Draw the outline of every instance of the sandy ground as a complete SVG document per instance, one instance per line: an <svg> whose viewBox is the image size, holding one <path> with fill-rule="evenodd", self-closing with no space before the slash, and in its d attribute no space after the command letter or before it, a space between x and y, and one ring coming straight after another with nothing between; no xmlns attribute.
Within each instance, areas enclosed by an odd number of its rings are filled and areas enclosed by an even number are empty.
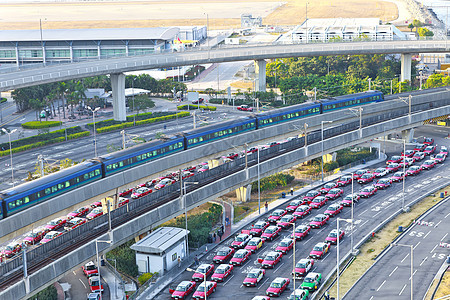
<svg viewBox="0 0 450 300"><path fill-rule="evenodd" d="M0 4L0 29L6 30L23 29L38 29L41 18L43 29L64 28L85 28L150 27L196 25L206 25L206 15L208 15L210 29L236 28L240 26L240 14L245 13L250 13L254 16L262 16L264 25L297 25L304 21L307 10L308 18L368 17L377 17L384 21L396 20L398 16L398 11L395 3L376 0L322 0L310 1L306 10L306 0L285 0L284 2L271 0L190 0L186 1L174 0L158 0L150 1L81 2L25 3L6 3Z"/></svg>

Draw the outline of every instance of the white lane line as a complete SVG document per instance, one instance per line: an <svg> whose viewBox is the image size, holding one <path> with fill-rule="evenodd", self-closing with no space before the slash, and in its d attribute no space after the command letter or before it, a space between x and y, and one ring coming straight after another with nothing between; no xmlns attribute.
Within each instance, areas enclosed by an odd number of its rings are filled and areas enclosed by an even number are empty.
<svg viewBox="0 0 450 300"><path fill-rule="evenodd" d="M76 272L74 271L73 272L73 273L76 277Z"/></svg>
<svg viewBox="0 0 450 300"><path fill-rule="evenodd" d="M370 220L367 220L361 224L360 223L360 227L362 227Z"/></svg>
<svg viewBox="0 0 450 300"><path fill-rule="evenodd" d="M257 288L259 289L270 279L268 278Z"/></svg>
<svg viewBox="0 0 450 300"><path fill-rule="evenodd" d="M358 215L360 216L366 212L367 212L368 209L365 210Z"/></svg>
<svg viewBox="0 0 450 300"><path fill-rule="evenodd" d="M274 273L278 271L281 267L283 264L284 266L284 262L281 264L280 265L274 272Z"/></svg>
<svg viewBox="0 0 450 300"><path fill-rule="evenodd" d="M441 220L433 227L435 228L443 221Z"/></svg>
<svg viewBox="0 0 450 300"><path fill-rule="evenodd" d="M429 252L431 253L436 249L437 245L435 245L435 247ZM441 241L442 241L442 240L441 239Z"/></svg>
<svg viewBox="0 0 450 300"><path fill-rule="evenodd" d="M380 285L376 291L379 291L384 284L385 284L386 280L385 279L381 285Z"/></svg>
<svg viewBox="0 0 450 300"><path fill-rule="evenodd" d="M316 233L319 233L325 230L325 228L322 228L321 230Z"/></svg>
<svg viewBox="0 0 450 300"><path fill-rule="evenodd" d="M413 272L412 276L414 276L417 271L417 269ZM410 276L408 280L411 280L411 276Z"/></svg>
<svg viewBox="0 0 450 300"><path fill-rule="evenodd" d="M399 296L400 296L406 287L406 283L401 290L399 294Z"/></svg>
<svg viewBox="0 0 450 300"><path fill-rule="evenodd" d="M397 265L389 275L390 278L391 276L398 268L398 267Z"/></svg>
<svg viewBox="0 0 450 300"><path fill-rule="evenodd" d="M234 273L226 282L224 282L223 286L225 286L231 279L232 278L234 277Z"/></svg>
<svg viewBox="0 0 450 300"><path fill-rule="evenodd" d="M368 299L371 300L375 297L373 296L371 296L371 298Z"/></svg>
<svg viewBox="0 0 450 300"><path fill-rule="evenodd" d="M420 264L421 267L422 265L428 258L428 256L424 258Z"/></svg>
<svg viewBox="0 0 450 300"><path fill-rule="evenodd" d="M380 210L379 212L372 216L375 217L383 211Z"/></svg>
<svg viewBox="0 0 450 300"><path fill-rule="evenodd" d="M443 241L446 237L448 234L448 232L447 232L440 241Z"/></svg>
<svg viewBox="0 0 450 300"><path fill-rule="evenodd" d="M83 281L82 281L80 277L79 280L81 282L85 289L87 288Z"/></svg>
<svg viewBox="0 0 450 300"><path fill-rule="evenodd" d="M401 261L402 264L409 255L408 253Z"/></svg>
<svg viewBox="0 0 450 300"><path fill-rule="evenodd" d="M450 214L449 212L444 218L447 218Z"/></svg>
<svg viewBox="0 0 450 300"><path fill-rule="evenodd" d="M323 259L322 261L323 261L329 256L329 252Z"/></svg>
<svg viewBox="0 0 450 300"><path fill-rule="evenodd" d="M425 239L431 231L429 231L423 238Z"/></svg>
<svg viewBox="0 0 450 300"><path fill-rule="evenodd" d="M422 242L419 241L413 248L413 250Z"/></svg>

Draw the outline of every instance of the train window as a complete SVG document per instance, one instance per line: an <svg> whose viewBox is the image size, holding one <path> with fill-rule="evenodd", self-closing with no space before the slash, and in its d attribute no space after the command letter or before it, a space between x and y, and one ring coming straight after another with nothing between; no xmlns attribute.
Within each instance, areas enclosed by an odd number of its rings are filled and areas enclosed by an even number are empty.
<svg viewBox="0 0 450 300"><path fill-rule="evenodd" d="M27 196L25 197L24 198L24 203L26 203L30 202L30 200L28 196Z"/></svg>
<svg viewBox="0 0 450 300"><path fill-rule="evenodd" d="M23 204L23 200L21 199L17 199L16 202L16 206L21 206Z"/></svg>
<svg viewBox="0 0 450 300"><path fill-rule="evenodd" d="M61 184L58 184L58 189L61 190L64 188L64 184L63 183L59 183Z"/></svg>
<svg viewBox="0 0 450 300"><path fill-rule="evenodd" d="M70 186L70 182L68 181L67 181L64 183L66 188ZM95 170L98 171L100 174L100 170Z"/></svg>
<svg viewBox="0 0 450 300"><path fill-rule="evenodd" d="M90 179L89 178L89 174L84 174L83 178L84 176L84 180ZM117 164L114 164L114 168L117 168Z"/></svg>
<svg viewBox="0 0 450 300"><path fill-rule="evenodd" d="M52 193L53 193L57 192L58 188L57 186L52 186L51 189Z"/></svg>
<svg viewBox="0 0 450 300"><path fill-rule="evenodd" d="M14 208L15 208L15 202L10 202L8 205L10 210Z"/></svg>
<svg viewBox="0 0 450 300"><path fill-rule="evenodd" d="M46 188L44 192L45 192L46 195L49 195L51 193L51 189L50 188Z"/></svg>

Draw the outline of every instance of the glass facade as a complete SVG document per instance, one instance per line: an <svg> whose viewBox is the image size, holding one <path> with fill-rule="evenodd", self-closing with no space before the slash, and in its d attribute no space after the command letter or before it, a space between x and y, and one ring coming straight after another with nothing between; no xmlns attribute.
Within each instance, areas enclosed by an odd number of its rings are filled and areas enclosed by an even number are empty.
<svg viewBox="0 0 450 300"><path fill-rule="evenodd" d="M126 49L124 48L122 49L101 49L101 56L118 56L122 55L122 56L126 54Z"/></svg>
<svg viewBox="0 0 450 300"><path fill-rule="evenodd" d="M19 57L22 58L42 58L43 51L41 49L39 50L19 50Z"/></svg>
<svg viewBox="0 0 450 300"><path fill-rule="evenodd" d="M70 51L69 49L63 50L64 49L60 49L56 50L46 50L46 58L70 58Z"/></svg>
<svg viewBox="0 0 450 300"><path fill-rule="evenodd" d="M16 57L16 53L15 50L0 50L0 58L14 58Z"/></svg>
<svg viewBox="0 0 450 300"><path fill-rule="evenodd" d="M99 56L98 55L98 50L96 49L75 49L74 48L73 53L74 58L93 57Z"/></svg>

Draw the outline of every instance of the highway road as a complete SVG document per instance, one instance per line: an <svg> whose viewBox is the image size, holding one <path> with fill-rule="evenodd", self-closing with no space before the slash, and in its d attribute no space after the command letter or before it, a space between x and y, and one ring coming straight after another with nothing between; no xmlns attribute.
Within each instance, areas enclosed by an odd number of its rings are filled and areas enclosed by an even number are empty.
<svg viewBox="0 0 450 300"><path fill-rule="evenodd" d="M294 256L292 250L285 255L280 263L273 269L267 270L266 276L256 288L243 287L242 283L247 274L251 269L260 267L256 260L259 255L276 248L278 242L284 237L290 236L291 230L283 230L281 235L273 242L268 242L241 267L235 267L233 274L222 283L218 284L217 290L207 299L250 299L254 296L263 295L273 279L277 277L284 277L291 278L290 290L284 292L281 297L288 297L293 288L291 272L293 268ZM395 211L401 207L402 199L402 183L394 183L392 187L377 192L377 194L368 199L361 199L355 207L354 215L353 236L355 244ZM418 176L406 179L405 197L406 205L438 186L448 183L450 178L449 163L446 162L429 171L424 171ZM330 231L336 228L336 218L331 218L329 223L321 229L313 229L310 235L305 239L296 243L295 261L307 257L316 243L323 242ZM336 246L332 246L330 252L321 260L316 261L313 271L321 273L324 279L336 265ZM416 131L417 135L433 136L439 146L444 145L450 146L450 141L443 138L447 135L443 132L432 134L435 128L431 127L426 127ZM350 250L350 240L352 225L341 222L341 227L345 230L346 236L340 246L340 253L341 257ZM307 223L314 216L325 211L328 204L320 209L314 209L312 214L304 220L297 220L296 225ZM185 271L177 278L173 280L173 285L185 280L190 280L192 273ZM351 218L351 208L344 208L343 212L337 215L341 218ZM202 258L201 263L211 263L215 253L212 252ZM170 296L167 289L156 297L156 299L166 299ZM351 194L351 187L344 187L344 195ZM233 237L224 241L223 245L230 245ZM355 192L359 192L361 185L355 184ZM296 287L300 286L302 280L296 280ZM397 154L401 151L397 151L388 155ZM260 218L266 219L267 215Z"/></svg>
<svg viewBox="0 0 450 300"><path fill-rule="evenodd" d="M420 223L413 225L396 243L404 245L411 245L413 248L413 298L411 298L411 260L410 247L398 246L391 246L384 255L376 261L375 265L366 273L362 276L355 286L348 292L344 299L355 299L360 295L364 294L365 299L422 299L440 267L450 253L450 249L442 246L450 243L449 229L450 227L450 201L448 198L444 203L422 219Z"/></svg>

